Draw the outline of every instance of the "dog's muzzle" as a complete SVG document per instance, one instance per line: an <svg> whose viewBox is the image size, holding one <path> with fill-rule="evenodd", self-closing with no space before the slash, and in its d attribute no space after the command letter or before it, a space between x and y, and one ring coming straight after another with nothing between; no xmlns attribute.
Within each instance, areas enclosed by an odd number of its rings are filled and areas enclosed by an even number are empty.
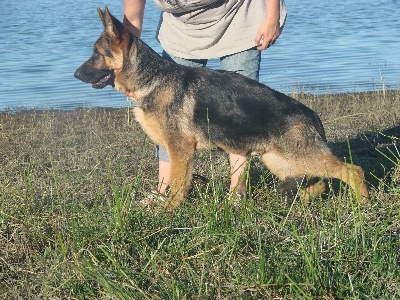
<svg viewBox="0 0 400 300"><path fill-rule="evenodd" d="M75 71L74 75L75 77L83 82L91 84L92 88L101 89L108 85L114 86L114 77L113 73L109 70L91 70L93 69L88 70L88 68L84 65L83 65Z"/></svg>

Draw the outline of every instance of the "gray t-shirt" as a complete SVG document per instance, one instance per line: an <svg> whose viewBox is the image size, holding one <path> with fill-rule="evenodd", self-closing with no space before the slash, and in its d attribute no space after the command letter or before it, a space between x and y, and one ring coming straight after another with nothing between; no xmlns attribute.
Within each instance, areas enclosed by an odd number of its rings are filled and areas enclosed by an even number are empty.
<svg viewBox="0 0 400 300"><path fill-rule="evenodd" d="M175 56L188 59L207 59L216 58L240 52L255 47L255 38L260 26L265 19L266 15L266 11L265 0L174 0L153 0L162 11L158 31L156 36L163 48L166 52ZM284 0L281 0L280 7L281 11L280 16L280 24L282 28L286 18L286 8Z"/></svg>

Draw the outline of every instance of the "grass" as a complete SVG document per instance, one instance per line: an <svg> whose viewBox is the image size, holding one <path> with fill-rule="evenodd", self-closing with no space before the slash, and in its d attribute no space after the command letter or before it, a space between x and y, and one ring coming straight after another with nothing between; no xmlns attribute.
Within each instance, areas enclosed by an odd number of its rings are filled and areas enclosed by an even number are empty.
<svg viewBox="0 0 400 300"><path fill-rule="evenodd" d="M141 153L142 133L127 109L79 109L72 111L31 111L5 112L0 114L0 298L6 299L400 299L400 155L398 145L400 134L400 92L387 90L384 95L380 92L328 95L297 94L293 96L317 111L323 120L332 149L340 157L360 165L365 169L372 197L370 204L359 206L351 191L336 182L330 182L330 193L307 204L297 200L289 204L277 194L277 180L256 159L252 159L249 180L249 195L236 207L228 201L225 191L228 184L228 166L226 154L213 150L199 154L196 159L196 173L208 179L195 178L189 198L173 214L160 210L148 211L140 209L135 205L155 184L157 169L152 142L147 141Z"/></svg>

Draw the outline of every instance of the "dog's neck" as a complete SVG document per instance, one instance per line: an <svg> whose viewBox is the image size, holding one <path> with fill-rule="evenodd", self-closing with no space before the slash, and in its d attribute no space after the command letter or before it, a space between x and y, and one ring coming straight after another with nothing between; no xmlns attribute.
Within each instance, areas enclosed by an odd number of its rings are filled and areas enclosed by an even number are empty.
<svg viewBox="0 0 400 300"><path fill-rule="evenodd" d="M126 55L131 59L124 64L124 70L121 72L121 76L125 77L122 82L124 82L126 86L120 86L116 80L115 87L116 89L130 97L138 106L141 106L143 99L151 93L153 93L155 88L159 88L166 80L165 75L169 73L174 68L174 64L162 58L144 42L140 39L130 34L130 42L131 46L127 48L131 51Z"/></svg>

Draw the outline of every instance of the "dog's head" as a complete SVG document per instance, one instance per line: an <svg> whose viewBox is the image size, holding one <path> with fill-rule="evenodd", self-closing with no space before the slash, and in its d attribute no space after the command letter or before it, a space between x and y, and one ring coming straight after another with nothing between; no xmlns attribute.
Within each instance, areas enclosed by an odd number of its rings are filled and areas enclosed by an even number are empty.
<svg viewBox="0 0 400 300"><path fill-rule="evenodd" d="M99 7L97 10L101 21L104 27L104 30L100 37L96 42L93 48L93 53L91 57L77 69L74 75L76 78L86 83L91 83L92 87L100 89L108 85L115 86L115 79L119 72L121 72L123 68L124 58L124 53L128 47L126 46L129 42L129 34L120 21L111 15L107 7L105 7L104 13Z"/></svg>

